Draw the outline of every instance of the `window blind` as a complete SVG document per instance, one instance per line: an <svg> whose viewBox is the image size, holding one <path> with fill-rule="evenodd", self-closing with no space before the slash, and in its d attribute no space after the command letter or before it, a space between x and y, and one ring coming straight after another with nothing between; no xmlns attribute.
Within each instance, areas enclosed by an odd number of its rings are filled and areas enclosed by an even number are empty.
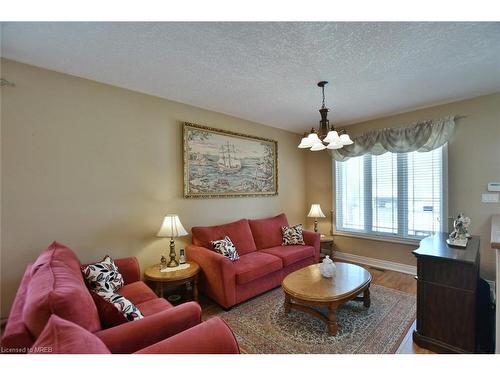
<svg viewBox="0 0 500 375"><path fill-rule="evenodd" d="M445 230L445 204L444 193L446 181L446 145L428 152L393 153L387 152L378 156L367 154L341 162L335 161L336 191L336 231L356 232L370 235L394 237L405 239L420 239L434 232Z"/></svg>

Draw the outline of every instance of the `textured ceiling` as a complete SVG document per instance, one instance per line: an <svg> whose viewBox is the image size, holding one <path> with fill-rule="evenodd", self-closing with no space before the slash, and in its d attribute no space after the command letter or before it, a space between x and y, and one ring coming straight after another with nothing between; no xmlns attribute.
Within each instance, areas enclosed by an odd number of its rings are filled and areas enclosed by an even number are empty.
<svg viewBox="0 0 500 375"><path fill-rule="evenodd" d="M346 124L443 102L500 91L500 23L310 23L4 23L2 33L2 55L11 59L229 114L242 118L298 132L317 124L322 95L316 83L321 80L331 81L326 90L326 102L331 111L329 118L335 124Z"/></svg>

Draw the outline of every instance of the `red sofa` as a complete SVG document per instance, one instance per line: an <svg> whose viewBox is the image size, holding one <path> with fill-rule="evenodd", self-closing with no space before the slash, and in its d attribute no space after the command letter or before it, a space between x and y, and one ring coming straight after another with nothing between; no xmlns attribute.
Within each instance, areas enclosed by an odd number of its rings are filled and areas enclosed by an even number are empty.
<svg viewBox="0 0 500 375"><path fill-rule="evenodd" d="M289 224L284 213L274 217L265 219L253 220L244 219L223 225L192 228L192 240L193 244L186 247L187 256L198 263L203 270L201 286L206 294L226 309L250 298L280 285L282 280L288 274L303 267L319 262L320 250L320 234L307 231L303 231L305 245L282 246L282 232L281 227ZM222 239L226 235L230 237L240 255L240 259L233 262L213 250L209 241Z"/></svg>
<svg viewBox="0 0 500 375"><path fill-rule="evenodd" d="M104 343L111 353L134 353L170 338L175 341L175 346L164 344L160 347L168 351L194 353L199 349L199 341L205 343L204 352L219 353L219 349L231 347L237 352L237 343L227 325L220 319L201 323L201 307L196 303L190 302L174 307L166 300L158 297L147 285L140 280L140 270L136 257L131 257L114 260L124 278L125 285L118 292L134 303L144 315L144 319L128 322L109 328L103 328L97 307L85 283L80 270L81 264L75 253L65 246L54 242L35 262L27 267L13 304L5 329L1 344L4 352L26 352L40 335L52 314L74 323L96 336ZM232 342L228 343L212 339L215 332L219 332L221 337ZM195 333L201 335L195 338Z"/></svg>

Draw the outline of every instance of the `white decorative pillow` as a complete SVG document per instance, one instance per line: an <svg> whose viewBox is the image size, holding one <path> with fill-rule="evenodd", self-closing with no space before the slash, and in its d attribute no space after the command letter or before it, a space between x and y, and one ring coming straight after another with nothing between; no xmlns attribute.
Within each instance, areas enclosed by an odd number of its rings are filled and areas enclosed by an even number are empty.
<svg viewBox="0 0 500 375"><path fill-rule="evenodd" d="M302 224L296 224L298 225L290 226L282 226L282 230L283 238L282 245L305 245L305 243L303 239L303 235Z"/></svg>
<svg viewBox="0 0 500 375"><path fill-rule="evenodd" d="M103 293L99 294L103 299L112 304L121 312L128 321L132 321L137 320L145 318L144 317L140 310L129 300L123 296L119 294L115 293Z"/></svg>
<svg viewBox="0 0 500 375"><path fill-rule="evenodd" d="M105 293L114 292L124 285L124 281L122 276L114 262L107 254L101 262L90 264L82 268L82 272L87 283L91 289L97 293Z"/></svg>
<svg viewBox="0 0 500 375"><path fill-rule="evenodd" d="M125 284L122 276L114 262L107 254L102 261L97 263L87 265L81 269L84 277L90 289L111 304L121 312L128 321L143 319L144 317L140 311L133 303L123 296L115 292Z"/></svg>
<svg viewBox="0 0 500 375"><path fill-rule="evenodd" d="M226 235L225 238L221 240L210 241L215 251L226 257L232 261L238 260L239 259L239 255L235 246L232 242L230 238Z"/></svg>

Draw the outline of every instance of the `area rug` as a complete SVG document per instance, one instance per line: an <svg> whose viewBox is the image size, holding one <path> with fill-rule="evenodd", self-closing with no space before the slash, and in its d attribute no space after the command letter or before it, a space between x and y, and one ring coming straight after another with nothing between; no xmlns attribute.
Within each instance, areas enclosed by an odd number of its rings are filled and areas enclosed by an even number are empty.
<svg viewBox="0 0 500 375"><path fill-rule="evenodd" d="M374 284L370 287L371 295L371 308L365 308L361 302L351 300L337 309L338 332L336 336L329 336L324 322L306 313L291 309L290 314L285 314L283 306L284 292L278 288L235 307L229 311L217 314L224 319L234 331L243 352L253 354L277 354L282 353L299 354L310 353L327 354L340 353L344 354L363 353L395 353L405 335L415 318L416 310L416 296Z"/></svg>

